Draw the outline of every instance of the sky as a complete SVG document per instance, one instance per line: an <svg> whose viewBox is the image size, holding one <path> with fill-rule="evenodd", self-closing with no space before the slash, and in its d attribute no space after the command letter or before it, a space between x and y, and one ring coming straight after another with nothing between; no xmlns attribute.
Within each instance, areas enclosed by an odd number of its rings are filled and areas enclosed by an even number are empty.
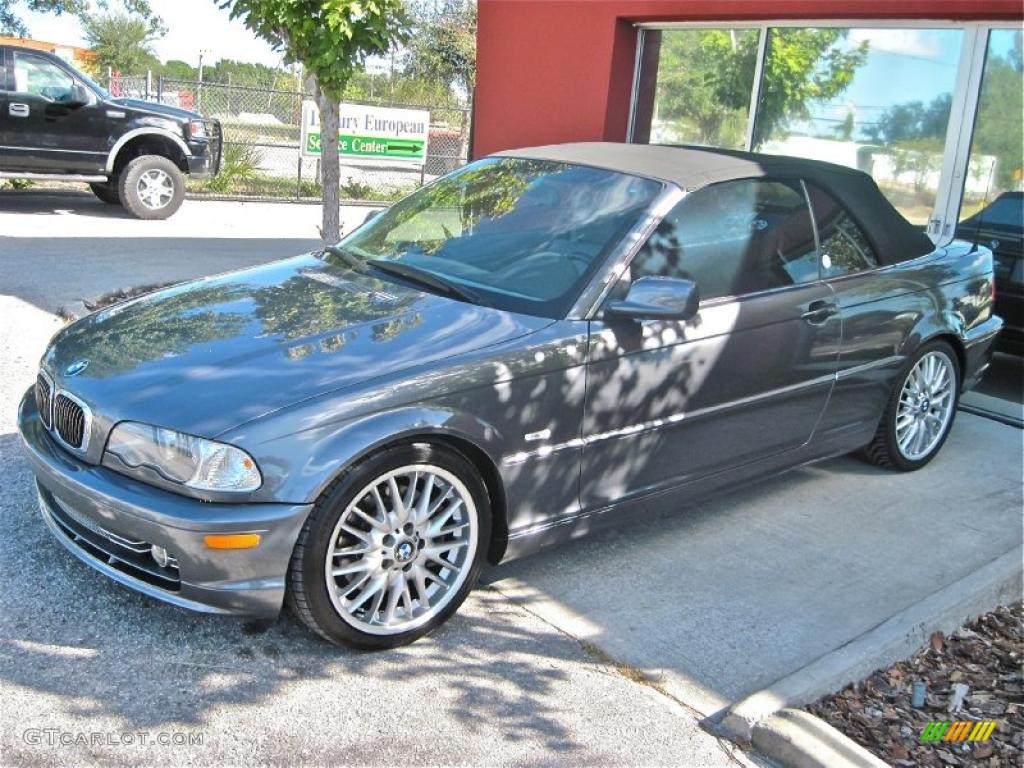
<svg viewBox="0 0 1024 768"><path fill-rule="evenodd" d="M214 0L150 0L154 12L163 18L168 31L165 37L154 42L153 49L160 60L178 59L197 66L199 53L203 52L205 62L213 62L223 58L260 63L272 66L280 64L282 57L246 28L240 20L231 20L227 12L218 8ZM72 16L27 12L21 4L16 4L17 12L25 21L31 37L50 42L74 45L85 45L77 20Z"/></svg>

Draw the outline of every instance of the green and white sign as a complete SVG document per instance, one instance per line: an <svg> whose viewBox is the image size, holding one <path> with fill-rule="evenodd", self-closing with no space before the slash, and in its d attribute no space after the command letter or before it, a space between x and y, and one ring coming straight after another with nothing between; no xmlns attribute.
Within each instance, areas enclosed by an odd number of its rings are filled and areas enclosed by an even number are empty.
<svg viewBox="0 0 1024 768"><path fill-rule="evenodd" d="M392 163L396 162L423 165L425 161L430 121L429 111L391 108L340 103L339 156L363 161ZM319 110L314 101L304 101L302 105L301 130L301 151L303 156L321 157L321 130Z"/></svg>

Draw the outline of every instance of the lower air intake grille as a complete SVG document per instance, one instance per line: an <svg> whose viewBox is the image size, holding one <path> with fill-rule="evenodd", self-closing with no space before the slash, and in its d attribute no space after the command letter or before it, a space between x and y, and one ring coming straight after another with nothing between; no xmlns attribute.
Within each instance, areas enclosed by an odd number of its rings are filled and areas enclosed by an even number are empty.
<svg viewBox="0 0 1024 768"><path fill-rule="evenodd" d="M53 426L64 442L74 448L81 448L83 445L85 425L85 415L81 406L61 392L54 400L53 407Z"/></svg>

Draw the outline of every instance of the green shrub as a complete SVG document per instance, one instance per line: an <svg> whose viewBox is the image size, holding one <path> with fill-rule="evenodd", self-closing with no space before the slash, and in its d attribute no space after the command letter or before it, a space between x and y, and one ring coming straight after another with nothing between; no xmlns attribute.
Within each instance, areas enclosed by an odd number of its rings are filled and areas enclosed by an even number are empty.
<svg viewBox="0 0 1024 768"><path fill-rule="evenodd" d="M35 185L35 181L28 179L9 179L5 181L0 181L0 189L7 188L18 190L27 189Z"/></svg>
<svg viewBox="0 0 1024 768"><path fill-rule="evenodd" d="M258 169L261 158L259 150L253 144L224 144L220 171L217 176L208 180L204 186L206 191L223 194L242 186L244 187L260 176Z"/></svg>

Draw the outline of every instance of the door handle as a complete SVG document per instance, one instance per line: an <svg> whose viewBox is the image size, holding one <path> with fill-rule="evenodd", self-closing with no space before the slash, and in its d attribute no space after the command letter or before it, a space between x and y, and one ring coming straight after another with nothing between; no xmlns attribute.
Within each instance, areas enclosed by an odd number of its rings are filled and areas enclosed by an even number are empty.
<svg viewBox="0 0 1024 768"><path fill-rule="evenodd" d="M9 103L9 115L13 117L28 117L30 113L29 105L24 103Z"/></svg>
<svg viewBox="0 0 1024 768"><path fill-rule="evenodd" d="M812 302L808 305L807 310L802 313L801 317L810 324L815 325L823 324L828 318L838 313L838 307L833 301L825 300L817 300Z"/></svg>

